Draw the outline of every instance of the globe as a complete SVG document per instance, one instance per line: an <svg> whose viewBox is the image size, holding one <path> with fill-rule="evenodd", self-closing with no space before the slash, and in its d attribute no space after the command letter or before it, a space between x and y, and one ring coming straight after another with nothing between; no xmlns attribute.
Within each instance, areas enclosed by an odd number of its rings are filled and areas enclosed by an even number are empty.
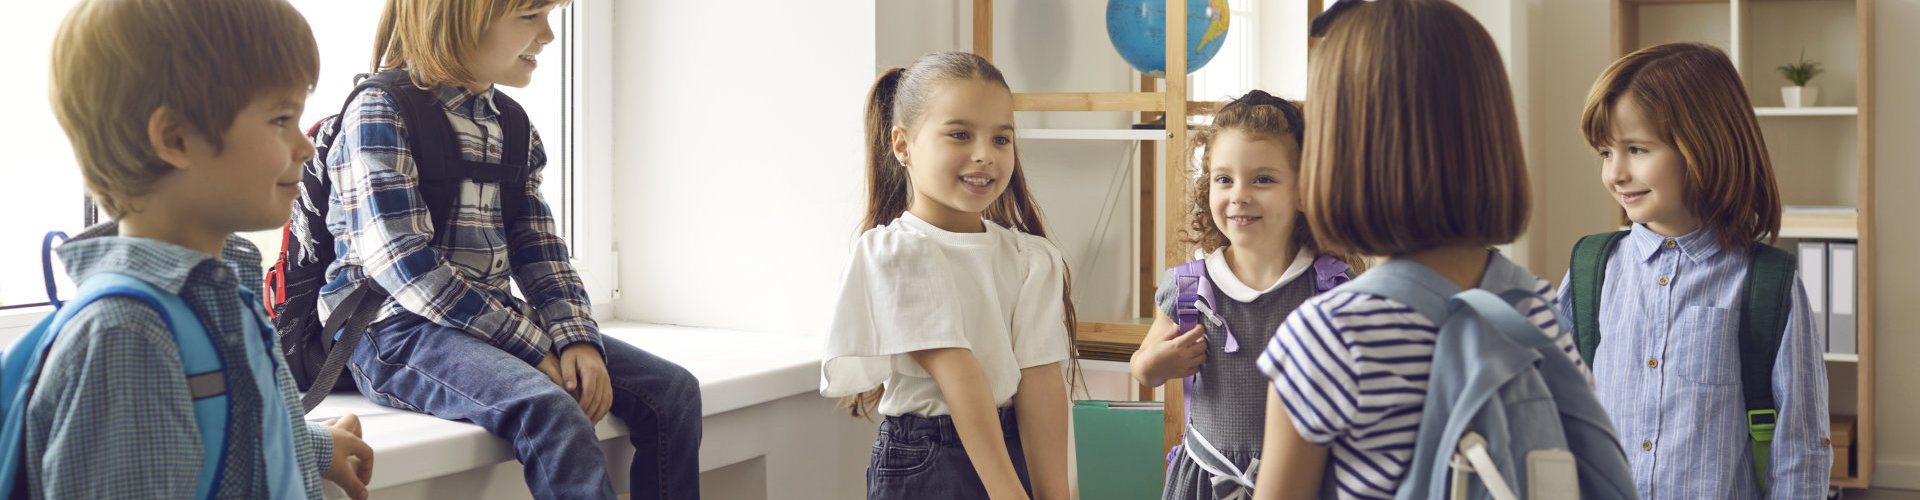
<svg viewBox="0 0 1920 500"><path fill-rule="evenodd" d="M1106 15L1107 29L1112 45L1124 60L1136 70L1153 77L1164 78L1166 71L1166 11L1165 0L1109 0ZM1227 33L1229 22L1229 11L1226 0L1188 0L1187 5L1187 71L1191 73L1206 65L1220 50Z"/></svg>

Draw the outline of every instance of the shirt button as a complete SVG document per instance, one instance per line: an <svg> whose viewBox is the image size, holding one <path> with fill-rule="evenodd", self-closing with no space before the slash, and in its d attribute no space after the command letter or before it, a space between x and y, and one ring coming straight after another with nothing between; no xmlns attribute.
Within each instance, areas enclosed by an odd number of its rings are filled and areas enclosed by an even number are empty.
<svg viewBox="0 0 1920 500"><path fill-rule="evenodd" d="M1647 362L1647 366L1650 368L1658 368L1659 362L1655 359L1649 359Z"/></svg>
<svg viewBox="0 0 1920 500"><path fill-rule="evenodd" d="M1831 446L1831 442L1830 438L1822 438L1821 441L1821 446Z"/></svg>
<svg viewBox="0 0 1920 500"><path fill-rule="evenodd" d="M494 268L498 269L504 267L504 262L496 260Z"/></svg>
<svg viewBox="0 0 1920 500"><path fill-rule="evenodd" d="M1675 248L1677 245L1676 240L1669 239L1664 241L1664 246L1667 248Z"/></svg>
<svg viewBox="0 0 1920 500"><path fill-rule="evenodd" d="M1657 281L1658 285L1664 286L1668 285L1670 281L1668 277L1660 277Z"/></svg>
<svg viewBox="0 0 1920 500"><path fill-rule="evenodd" d="M1649 441L1643 441L1642 445L1642 449L1646 451L1651 451L1654 445Z"/></svg>

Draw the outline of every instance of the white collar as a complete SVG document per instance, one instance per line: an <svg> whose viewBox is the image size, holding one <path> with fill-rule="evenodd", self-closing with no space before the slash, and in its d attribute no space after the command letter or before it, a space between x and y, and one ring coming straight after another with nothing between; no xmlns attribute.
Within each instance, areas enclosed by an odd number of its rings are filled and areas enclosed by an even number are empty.
<svg viewBox="0 0 1920 500"><path fill-rule="evenodd" d="M1208 275L1215 290L1236 301L1244 303L1251 302L1260 296L1277 289L1305 274L1312 264L1315 256L1311 251L1303 248L1297 253L1295 258L1277 282L1264 290L1256 290L1246 284L1232 272L1224 256L1225 246L1214 251L1205 258Z"/></svg>

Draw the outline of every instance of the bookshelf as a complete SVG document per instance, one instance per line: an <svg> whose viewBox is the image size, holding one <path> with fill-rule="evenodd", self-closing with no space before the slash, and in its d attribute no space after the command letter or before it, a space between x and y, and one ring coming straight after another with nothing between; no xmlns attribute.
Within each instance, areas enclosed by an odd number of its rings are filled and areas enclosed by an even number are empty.
<svg viewBox="0 0 1920 500"><path fill-rule="evenodd" d="M1835 421L1855 415L1856 456L1852 473L1831 479L1834 487L1865 489L1872 483L1875 446L1875 338L1874 87L1874 0L1612 0L1612 53L1617 58L1639 48L1672 41L1699 41L1724 48L1742 75L1755 105L1785 204L1849 207L1853 209L1788 210L1783 216L1781 237L1798 240L1821 240L1857 243L1857 354L1825 354ZM1811 84L1822 87L1824 106L1783 108L1778 88L1786 83L1773 68L1796 61L1799 50L1828 69ZM1836 454L1836 463L1848 459Z"/></svg>

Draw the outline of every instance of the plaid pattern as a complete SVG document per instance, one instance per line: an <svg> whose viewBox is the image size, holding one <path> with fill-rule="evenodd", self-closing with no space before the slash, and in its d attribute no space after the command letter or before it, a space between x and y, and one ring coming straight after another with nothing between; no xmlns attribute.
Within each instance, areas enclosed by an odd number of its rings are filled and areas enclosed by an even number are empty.
<svg viewBox="0 0 1920 500"><path fill-rule="evenodd" d="M340 134L326 161L333 184L326 226L335 237L338 260L328 269L329 282L322 290L322 318L369 276L390 294L376 321L405 312L469 333L534 365L547 354L581 342L602 348L597 325L589 316L589 298L569 260L566 244L555 232L553 215L539 193L540 172L547 159L537 132L530 133L530 177L526 193L502 193L497 183L464 181L453 210L451 228L436 228L422 197L418 194L416 160L407 145L408 133L396 101L378 88L361 92L344 114ZM501 162L505 139L490 90L475 95L462 88L441 86L434 92L445 108L462 157L469 161ZM501 196L525 196L522 219L510 227L502 223ZM516 280L527 302L513 295L508 286Z"/></svg>
<svg viewBox="0 0 1920 500"><path fill-rule="evenodd" d="M75 314L54 345L27 410L26 429L27 455L43 458L28 461L28 482L33 498L187 498L194 495L201 457L197 426L176 345L158 312L132 299L108 297ZM202 320L227 366L247 366L241 340L248 314L259 314L260 253L242 238L230 237L220 261L189 249L152 240L115 237L118 227L111 222L93 227L57 249L76 283L98 272L121 272L182 296ZM228 388L236 411L228 417L233 430L226 477L216 491L219 498L266 498L267 480L260 449L260 397L242 397L249 391L259 395L251 377L232 377ZM321 498L320 479L331 459L332 441L325 426L304 422L293 379L283 364L276 373L283 409L294 424L293 442L308 498ZM246 284L254 295L240 293L240 283ZM273 338L272 351L279 352L278 340Z"/></svg>

